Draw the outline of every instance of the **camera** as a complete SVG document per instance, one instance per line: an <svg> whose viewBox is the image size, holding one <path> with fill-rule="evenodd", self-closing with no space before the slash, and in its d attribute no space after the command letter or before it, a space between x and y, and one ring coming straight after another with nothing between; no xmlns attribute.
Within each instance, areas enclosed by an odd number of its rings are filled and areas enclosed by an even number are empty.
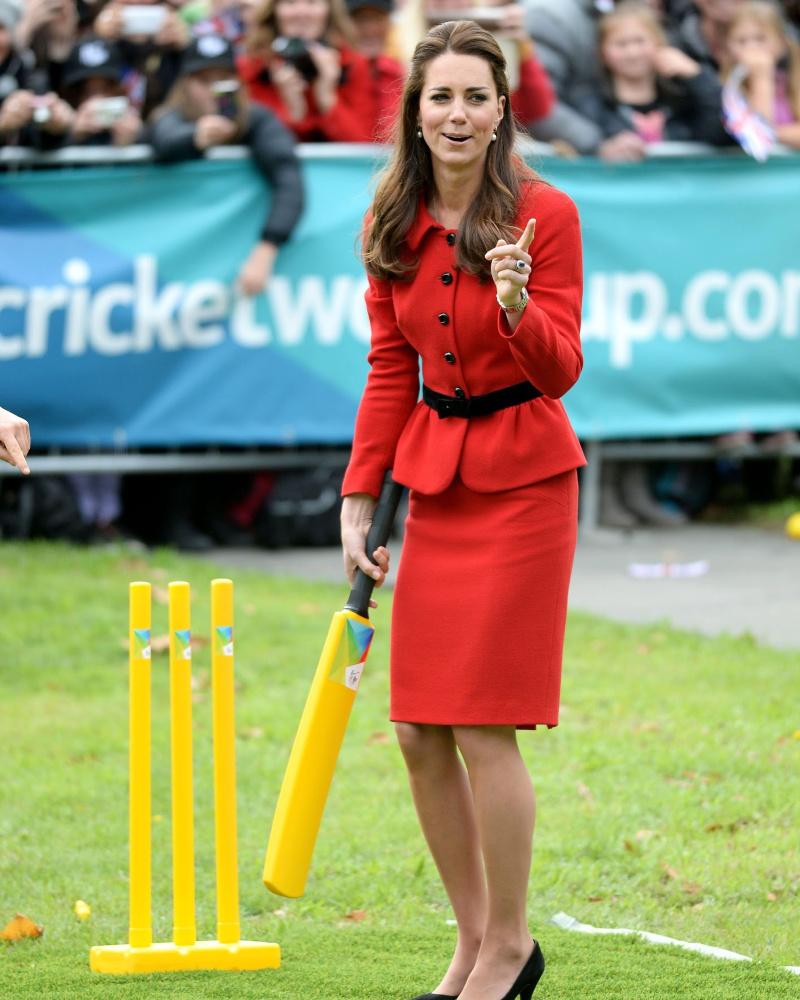
<svg viewBox="0 0 800 1000"><path fill-rule="evenodd" d="M237 119L239 110L236 96L240 88L239 81L234 79L218 81L212 84L211 89L215 99L218 114L233 121Z"/></svg>
<svg viewBox="0 0 800 1000"><path fill-rule="evenodd" d="M153 36L159 32L165 21L167 12L166 7L159 5L125 5L122 9L122 31L125 36Z"/></svg>
<svg viewBox="0 0 800 1000"><path fill-rule="evenodd" d="M44 96L34 96L33 101L32 121L38 124L42 124L48 122L51 118L51 110L47 105L49 100Z"/></svg>
<svg viewBox="0 0 800 1000"><path fill-rule="evenodd" d="M109 128L125 114L129 105L128 98L124 96L113 97L97 98L93 99L92 112L93 116L98 125L104 128Z"/></svg>
<svg viewBox="0 0 800 1000"><path fill-rule="evenodd" d="M273 52L292 65L308 83L312 83L318 77L318 71L309 51L306 41L302 38L290 37L277 37L272 44Z"/></svg>

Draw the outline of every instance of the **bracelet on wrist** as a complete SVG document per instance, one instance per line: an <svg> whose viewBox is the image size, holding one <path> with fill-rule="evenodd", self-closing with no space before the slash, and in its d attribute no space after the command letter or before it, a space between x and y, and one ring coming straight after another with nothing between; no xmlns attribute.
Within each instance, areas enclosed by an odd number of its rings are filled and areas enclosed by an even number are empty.
<svg viewBox="0 0 800 1000"><path fill-rule="evenodd" d="M507 313L518 313L523 311L528 303L529 297L526 288L522 287L520 290L520 298L518 302L512 305L506 305L497 297L498 304L503 311Z"/></svg>

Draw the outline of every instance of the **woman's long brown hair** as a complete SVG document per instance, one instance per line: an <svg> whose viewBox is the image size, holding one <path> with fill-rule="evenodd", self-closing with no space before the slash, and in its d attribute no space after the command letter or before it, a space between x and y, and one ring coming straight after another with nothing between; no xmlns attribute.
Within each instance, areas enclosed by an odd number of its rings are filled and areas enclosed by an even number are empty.
<svg viewBox="0 0 800 1000"><path fill-rule="evenodd" d="M513 152L516 129L509 102L509 91L503 54L492 35L472 21L450 21L433 27L416 47L405 86L394 132L394 151L378 185L372 207L370 224L365 234L362 255L367 272L376 278L388 280L409 276L418 264L404 251L403 242L416 216L420 197L429 197L435 191L431 155L426 143L417 137L420 98L428 63L445 52L476 56L485 60L490 68L498 96L505 97L504 114L496 129L497 139L488 147L483 180L477 195L461 221L456 248L456 265L473 275L488 278L491 270L483 255L501 239L519 238L512 230L522 181L535 179L536 175Z"/></svg>

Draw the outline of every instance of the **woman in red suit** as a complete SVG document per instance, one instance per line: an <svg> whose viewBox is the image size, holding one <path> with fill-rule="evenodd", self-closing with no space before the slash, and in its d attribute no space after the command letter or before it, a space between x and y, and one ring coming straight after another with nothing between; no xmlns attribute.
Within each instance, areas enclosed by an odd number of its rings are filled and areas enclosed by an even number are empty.
<svg viewBox="0 0 800 1000"><path fill-rule="evenodd" d="M470 20L435 26L416 48L398 119L394 153L378 187L365 231L364 258L370 282L366 297L372 328L371 369L357 418L353 452L343 486L342 535L347 575L359 567L381 583L388 567L388 551L378 548L373 565L364 552L365 539L385 468L411 489L403 555L396 586L392 629L391 709L421 825L453 907L458 929L455 955L432 997L472 1000L529 1000L545 963L527 928L526 903L535 808L533 788L516 741L516 730L557 725L567 594L577 527L577 469L585 460L559 398L576 382L582 367L580 329L582 274L579 220L571 199L535 176L513 153L514 131L502 53L491 35ZM421 358L424 389L419 401L418 365Z"/></svg>
<svg viewBox="0 0 800 1000"><path fill-rule="evenodd" d="M245 39L246 53L239 57L238 70L252 100L269 107L300 141L371 142L376 131L377 112L368 62L348 44L354 34L343 0L261 0L253 15L253 23Z"/></svg>

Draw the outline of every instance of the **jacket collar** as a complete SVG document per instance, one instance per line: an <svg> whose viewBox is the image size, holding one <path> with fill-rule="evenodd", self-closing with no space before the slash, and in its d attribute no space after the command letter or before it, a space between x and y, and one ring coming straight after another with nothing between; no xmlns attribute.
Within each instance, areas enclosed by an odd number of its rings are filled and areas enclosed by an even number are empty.
<svg viewBox="0 0 800 1000"><path fill-rule="evenodd" d="M424 196L420 196L417 211L413 222L405 238L406 244L412 252L416 253L425 237L430 230L435 229L444 232L445 228L432 217L426 205Z"/></svg>

